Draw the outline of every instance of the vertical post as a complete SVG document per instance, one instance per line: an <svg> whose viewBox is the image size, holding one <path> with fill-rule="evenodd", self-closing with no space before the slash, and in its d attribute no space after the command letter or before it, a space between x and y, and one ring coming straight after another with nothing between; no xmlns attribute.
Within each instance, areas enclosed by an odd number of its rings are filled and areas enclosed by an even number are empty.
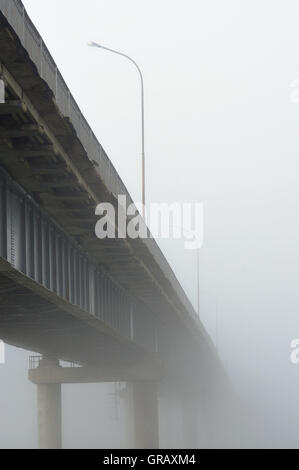
<svg viewBox="0 0 299 470"><path fill-rule="evenodd" d="M61 404L61 384L38 384L37 387L38 431L38 449L61 449L62 445ZM57 366L58 361L46 359L41 359L39 367L51 367L52 365Z"/></svg>
<svg viewBox="0 0 299 470"><path fill-rule="evenodd" d="M134 426L134 441L136 449L159 449L159 433L158 410L157 386L155 382L133 382L133 404Z"/></svg>
<svg viewBox="0 0 299 470"><path fill-rule="evenodd" d="M38 449L61 449L62 445L61 426L61 384L38 384L37 387L38 413Z"/></svg>

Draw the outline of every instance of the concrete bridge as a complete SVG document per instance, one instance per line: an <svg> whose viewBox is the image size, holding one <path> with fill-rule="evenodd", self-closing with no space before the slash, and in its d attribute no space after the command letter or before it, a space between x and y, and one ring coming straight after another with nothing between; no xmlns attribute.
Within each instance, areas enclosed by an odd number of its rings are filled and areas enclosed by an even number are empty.
<svg viewBox="0 0 299 470"><path fill-rule="evenodd" d="M135 431L135 447L159 448L158 387L167 378L191 392L195 409L189 416L196 416L196 406L212 393L213 382L219 371L218 361L212 344L192 306L154 239L128 239L98 240L93 229L96 223L95 208L99 202L110 202L117 207L117 195L125 195L132 202L127 190L108 157L83 116L47 48L19 0L0 0L0 78L5 84L5 103L0 105L0 337L8 343L39 353L43 357L29 369L29 379L38 386L38 413L39 447L44 448L61 448L61 383L123 382L131 383L133 401L132 420ZM59 360L75 362L81 367L61 367Z"/></svg>

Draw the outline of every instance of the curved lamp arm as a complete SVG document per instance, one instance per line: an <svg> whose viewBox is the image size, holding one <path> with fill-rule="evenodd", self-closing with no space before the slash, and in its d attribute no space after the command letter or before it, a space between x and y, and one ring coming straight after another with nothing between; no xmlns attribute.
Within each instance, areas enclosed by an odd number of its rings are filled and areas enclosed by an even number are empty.
<svg viewBox="0 0 299 470"><path fill-rule="evenodd" d="M144 83L143 76L141 70L136 61L127 55L123 53L113 49L106 47L94 42L90 42L88 45L92 47L95 47L106 50L113 53L118 55L124 57L134 64L138 71L140 77L141 83L141 108L142 130L142 204L143 218L145 215L145 128L144 105Z"/></svg>

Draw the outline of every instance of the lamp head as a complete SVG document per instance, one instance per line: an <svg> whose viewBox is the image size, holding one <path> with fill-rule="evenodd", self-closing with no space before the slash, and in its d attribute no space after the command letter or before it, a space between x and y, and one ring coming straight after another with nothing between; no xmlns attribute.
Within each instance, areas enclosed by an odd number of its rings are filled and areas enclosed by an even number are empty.
<svg viewBox="0 0 299 470"><path fill-rule="evenodd" d="M92 41L93 42L89 42L88 45L88 46L93 47L97 47L101 48L101 45L98 44Z"/></svg>

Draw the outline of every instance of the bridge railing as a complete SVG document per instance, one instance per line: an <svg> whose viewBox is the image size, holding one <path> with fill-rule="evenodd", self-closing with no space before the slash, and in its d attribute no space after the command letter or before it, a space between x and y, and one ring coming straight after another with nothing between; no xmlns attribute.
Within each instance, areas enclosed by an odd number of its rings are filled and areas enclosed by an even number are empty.
<svg viewBox="0 0 299 470"><path fill-rule="evenodd" d="M41 355L32 355L30 356L29 357L29 370L33 370L38 368L40 365L41 361L45 360L43 359L45 358ZM82 366L77 363L73 362L69 362L61 361L63 362L58 361L58 365L60 365L60 362L64 367L73 368L78 368Z"/></svg>

